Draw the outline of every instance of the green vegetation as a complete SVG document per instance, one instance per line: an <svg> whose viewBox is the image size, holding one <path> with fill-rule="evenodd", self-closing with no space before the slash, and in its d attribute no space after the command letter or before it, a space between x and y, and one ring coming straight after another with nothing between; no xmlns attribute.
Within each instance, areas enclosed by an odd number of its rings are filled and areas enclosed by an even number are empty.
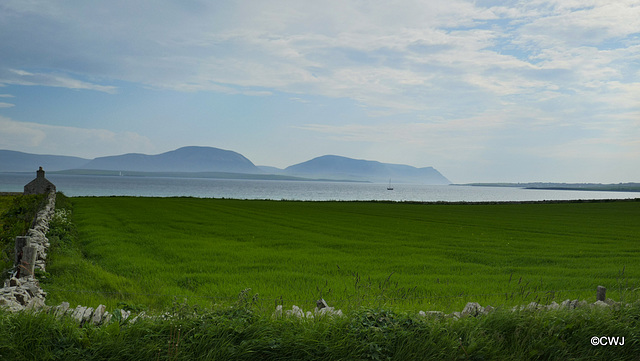
<svg viewBox="0 0 640 361"><path fill-rule="evenodd" d="M59 236L68 246L56 247L54 240L47 270L51 275L42 285L48 293L47 303L54 305L66 300L73 304L155 310L168 308L176 297L201 306L231 303L242 289L250 288L257 296L257 308L269 315L278 303L289 309L293 303L309 311L322 296L331 306L347 311L370 307L401 311L436 310L459 311L470 301L497 306L521 305L534 301L541 303L579 298L594 302L596 285L606 285L608 297L628 302L638 299L639 263L640 201L534 204L485 204L479 205L364 202L309 202L174 198L71 198L78 237L70 227Z"/></svg>
<svg viewBox="0 0 640 361"><path fill-rule="evenodd" d="M115 320L99 327L44 313L10 313L0 307L0 360L515 360L636 360L640 350L640 302L638 298L638 220L639 201L537 204L494 204L472 205L359 202L290 202L222 200L183 198L68 198L58 193L56 210L48 236L51 243L47 274L40 274L42 286L49 291L48 305L67 301L86 305L109 304ZM510 311L509 305L577 298L592 300L598 283L609 287L608 296L631 304L601 308L543 311ZM345 311L345 317L272 317L275 304L299 305L310 310L319 296ZM460 310L468 300L498 306L493 312L478 317L450 318L418 315L418 309ZM122 320L114 308L148 312L160 316ZM593 337L616 337L617 346L591 346Z"/></svg>
<svg viewBox="0 0 640 361"><path fill-rule="evenodd" d="M15 237L24 235L31 226L39 208L40 208L45 200L45 195L40 195L5 194L0 196L0 270L4 276L5 271L13 267L15 243Z"/></svg>
<svg viewBox="0 0 640 361"><path fill-rule="evenodd" d="M377 309L365 309L349 313L346 317L305 320L294 318L273 318L253 312L251 303L239 302L233 307L215 307L206 311L182 305L172 308L173 318L139 319L135 322L114 322L97 328L89 324L80 327L69 318L57 319L50 315L25 313L9 314L0 309L0 359L13 360L221 360L504 360L636 360L640 351L640 304L616 309L586 309L540 312L527 311L511 312L500 310L478 318L470 317L457 320L442 318L427 318L407 313L399 313ZM604 335L617 338L619 344L624 337L624 345L610 346L591 346L591 337Z"/></svg>

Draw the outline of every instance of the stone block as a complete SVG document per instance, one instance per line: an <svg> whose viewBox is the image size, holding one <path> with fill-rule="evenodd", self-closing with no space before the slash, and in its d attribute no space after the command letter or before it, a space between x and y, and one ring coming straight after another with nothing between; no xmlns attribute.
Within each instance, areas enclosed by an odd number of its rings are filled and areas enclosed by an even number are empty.
<svg viewBox="0 0 640 361"><path fill-rule="evenodd" d="M420 311L419 314L420 316L425 317L436 318L440 318L445 316L444 312L440 311Z"/></svg>
<svg viewBox="0 0 640 361"><path fill-rule="evenodd" d="M465 306L461 313L461 315L466 316L472 316L474 317L478 315L484 311L484 309L479 303L473 302L468 302Z"/></svg>
<svg viewBox="0 0 640 361"><path fill-rule="evenodd" d="M598 307L605 308L610 306L605 302L600 300L599 300L593 304L594 307Z"/></svg>
<svg viewBox="0 0 640 361"><path fill-rule="evenodd" d="M130 323L134 323L138 320L146 317L146 313L143 311L142 311L131 320Z"/></svg>
<svg viewBox="0 0 640 361"><path fill-rule="evenodd" d="M84 323L90 320L94 310L92 307L87 307L83 313L81 322Z"/></svg>
<svg viewBox="0 0 640 361"><path fill-rule="evenodd" d="M617 302L609 298L607 298L604 302L611 306L617 304Z"/></svg>
<svg viewBox="0 0 640 361"><path fill-rule="evenodd" d="M447 315L447 317L454 318L454 319L458 319L462 317L462 316L460 312L452 312L451 314Z"/></svg>
<svg viewBox="0 0 640 361"><path fill-rule="evenodd" d="M110 322L113 316L112 313L111 315L108 311L104 313L103 320L103 324L106 324Z"/></svg>
<svg viewBox="0 0 640 361"><path fill-rule="evenodd" d="M74 311L72 315L73 318L77 320L75 321L82 322L83 317L85 312L87 308L86 307L78 306L77 306Z"/></svg>
<svg viewBox="0 0 640 361"><path fill-rule="evenodd" d="M62 303L54 308L54 315L57 317L59 317L65 314L69 308L69 303L67 302L62 302Z"/></svg>
<svg viewBox="0 0 640 361"><path fill-rule="evenodd" d="M557 302L553 301L552 303L546 306L547 310L556 310L560 308L560 306Z"/></svg>
<svg viewBox="0 0 640 361"><path fill-rule="evenodd" d="M294 305L292 306L292 310L288 310L284 313L288 316L295 316L300 318L304 317L304 313L298 306Z"/></svg>
<svg viewBox="0 0 640 361"><path fill-rule="evenodd" d="M25 284L24 283L23 287L28 294L32 297L35 297L41 293L41 291L39 287L33 283L30 282Z"/></svg>
<svg viewBox="0 0 640 361"><path fill-rule="evenodd" d="M94 312L91 320L94 325L98 325L101 322L106 310L106 306L101 304L96 308Z"/></svg>
<svg viewBox="0 0 640 361"><path fill-rule="evenodd" d="M40 310L44 308L45 306L44 299L40 298L32 298L26 306L25 309L30 310Z"/></svg>
<svg viewBox="0 0 640 361"><path fill-rule="evenodd" d="M318 310L324 308L329 307L327 303L324 299L321 299L316 301L317 308Z"/></svg>
<svg viewBox="0 0 640 361"><path fill-rule="evenodd" d="M121 309L120 311L122 319L122 321L124 321L129 318L129 317L131 313L130 311L123 310Z"/></svg>
<svg viewBox="0 0 640 361"><path fill-rule="evenodd" d="M606 288L603 286L597 286L597 290L596 299L598 301L603 301L603 303L606 299Z"/></svg>
<svg viewBox="0 0 640 361"><path fill-rule="evenodd" d="M527 310L532 310L534 311L538 309L539 307L538 303L534 302L530 302L526 307Z"/></svg>
<svg viewBox="0 0 640 361"><path fill-rule="evenodd" d="M18 303L23 306L27 306L26 305L30 299L30 298L25 292L21 290L19 292L18 289L16 293L15 291L13 294L13 296Z"/></svg>

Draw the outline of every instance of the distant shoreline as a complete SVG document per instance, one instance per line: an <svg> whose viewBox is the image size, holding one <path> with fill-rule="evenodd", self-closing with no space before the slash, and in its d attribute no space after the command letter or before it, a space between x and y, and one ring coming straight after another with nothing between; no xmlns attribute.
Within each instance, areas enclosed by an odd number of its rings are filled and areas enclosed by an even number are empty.
<svg viewBox="0 0 640 361"><path fill-rule="evenodd" d="M70 196L67 198L147 198L151 199L158 198L168 198L185 199L194 198L227 201L266 202L316 203L357 203L380 204L395 204L418 205L466 206L507 205L524 205L547 204L568 204L591 203L635 202L640 202L640 198L614 199L585 199L551 200L509 201L418 201L402 200L398 201L390 200L307 200L285 199L270 199L266 198L262 199L245 199L217 197L168 196L170 197L155 196L131 196L126 195L122 196Z"/></svg>
<svg viewBox="0 0 640 361"><path fill-rule="evenodd" d="M625 183L611 184L589 183L541 183L538 182L534 183L480 183L458 184L451 184L454 185L492 187L512 187L535 190L564 190L587 191L600 191L623 192L640 192L640 183Z"/></svg>

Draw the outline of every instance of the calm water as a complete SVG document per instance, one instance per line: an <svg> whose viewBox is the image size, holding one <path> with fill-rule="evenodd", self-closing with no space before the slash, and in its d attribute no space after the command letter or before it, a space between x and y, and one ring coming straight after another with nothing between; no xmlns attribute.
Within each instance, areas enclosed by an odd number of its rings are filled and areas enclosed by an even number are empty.
<svg viewBox="0 0 640 361"><path fill-rule="evenodd" d="M403 201L520 201L640 198L640 193L628 192L600 192L578 191L539 190L499 187L439 186L395 184L393 191L388 191L385 184L334 182L319 182L243 180L147 177L123 177L63 175L47 174L47 178L56 185L57 189L69 196L157 196L162 197L181 196L246 199L301 200L380 200ZM34 178L36 174L0 173L0 192L22 192L24 185Z"/></svg>

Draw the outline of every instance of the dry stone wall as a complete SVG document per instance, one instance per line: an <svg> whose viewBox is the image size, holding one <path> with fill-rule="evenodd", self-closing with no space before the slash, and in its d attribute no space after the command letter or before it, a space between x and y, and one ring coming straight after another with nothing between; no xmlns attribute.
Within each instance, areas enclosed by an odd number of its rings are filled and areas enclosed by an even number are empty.
<svg viewBox="0 0 640 361"><path fill-rule="evenodd" d="M0 289L0 306L14 312L28 310L52 312L59 317L66 315L75 319L81 324L88 322L98 324L109 321L114 315L106 311L106 306L100 304L97 308L79 306L72 309L67 301L57 306L51 307L45 305L46 292L40 288L39 282L35 277L36 270L45 271L47 254L50 243L46 236L49 230L49 224L55 213L55 205L56 193L53 191L48 193L46 203L37 214L32 227L27 232L27 236L16 237L14 268L9 277L4 282L4 287ZM126 320L131 313L119 309L119 320Z"/></svg>
<svg viewBox="0 0 640 361"><path fill-rule="evenodd" d="M56 192L50 192L47 196L45 205L38 212L32 226L24 237L17 237L16 242L14 269L9 278L4 281L4 287L0 289L0 305L14 311L19 311L25 309L38 309L44 306L46 292L41 289L38 280L34 277L35 269L45 271L47 251L50 244L46 236L49 229L49 223L55 211Z"/></svg>

